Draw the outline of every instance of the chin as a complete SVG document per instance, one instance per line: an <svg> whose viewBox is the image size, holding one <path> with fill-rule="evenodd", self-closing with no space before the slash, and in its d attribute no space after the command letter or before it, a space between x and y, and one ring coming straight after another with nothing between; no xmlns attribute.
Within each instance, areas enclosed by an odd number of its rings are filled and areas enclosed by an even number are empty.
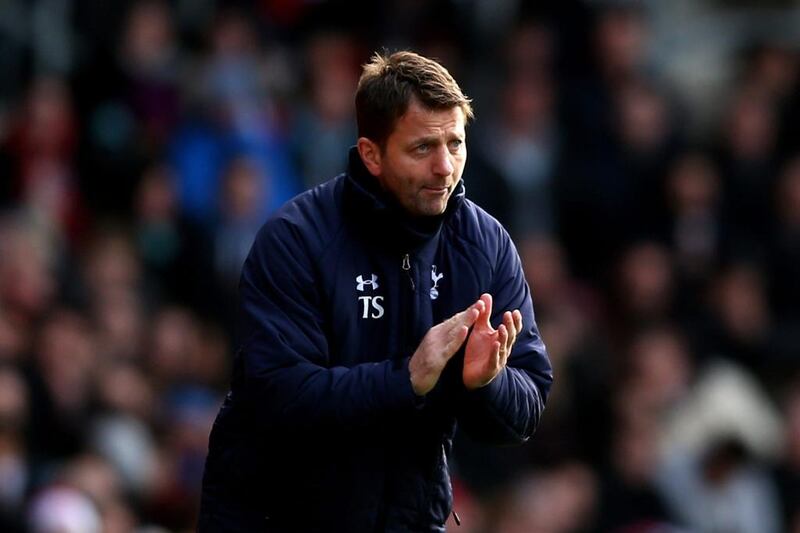
<svg viewBox="0 0 800 533"><path fill-rule="evenodd" d="M443 214L446 209L447 205L446 203L442 205L431 206L427 206L427 209L422 210L421 213L424 216L437 216Z"/></svg>
<svg viewBox="0 0 800 533"><path fill-rule="evenodd" d="M444 213L448 204L447 200L439 201L434 202L430 201L426 202L417 202L406 204L406 210L414 216L437 216Z"/></svg>

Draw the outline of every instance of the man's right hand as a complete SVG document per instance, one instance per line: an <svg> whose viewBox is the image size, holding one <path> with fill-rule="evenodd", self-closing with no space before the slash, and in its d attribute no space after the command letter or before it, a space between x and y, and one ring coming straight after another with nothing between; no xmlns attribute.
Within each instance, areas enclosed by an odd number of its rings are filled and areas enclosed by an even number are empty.
<svg viewBox="0 0 800 533"><path fill-rule="evenodd" d="M433 389L447 363L463 344L469 334L469 328L473 325L484 308L485 304L482 300L478 300L475 304L430 329L425 336L409 362L409 368L412 386L415 392L419 397L425 395Z"/></svg>

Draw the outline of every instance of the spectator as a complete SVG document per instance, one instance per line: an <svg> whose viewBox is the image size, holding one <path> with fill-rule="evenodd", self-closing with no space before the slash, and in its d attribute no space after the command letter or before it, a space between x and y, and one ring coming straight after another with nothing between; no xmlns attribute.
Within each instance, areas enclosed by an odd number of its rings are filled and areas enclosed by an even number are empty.
<svg viewBox="0 0 800 533"><path fill-rule="evenodd" d="M337 168L343 172L347 162L343 156L357 137L354 117L354 104L352 96L355 92L358 76L358 44L349 34L323 31L310 37L306 47L307 97L298 103L292 133L292 150L298 160L303 183L308 188L318 184ZM316 139L312 144L307 139Z"/></svg>
<svg viewBox="0 0 800 533"><path fill-rule="evenodd" d="M723 183L723 200L726 211L733 217L732 240L736 242L736 252L740 254L764 254L762 244L768 228L770 200L774 186L774 176L776 169L776 148L778 129L774 102L768 95L748 87L741 87L734 97L725 120L722 142L719 149L718 161Z"/></svg>
<svg viewBox="0 0 800 533"><path fill-rule="evenodd" d="M709 281L719 264L723 250L726 229L721 209L720 180L714 164L705 154L689 152L677 159L672 166L666 182L665 193L668 209L665 229L667 233L666 238L674 252L677 271L682 287L681 294L701 288Z"/></svg>

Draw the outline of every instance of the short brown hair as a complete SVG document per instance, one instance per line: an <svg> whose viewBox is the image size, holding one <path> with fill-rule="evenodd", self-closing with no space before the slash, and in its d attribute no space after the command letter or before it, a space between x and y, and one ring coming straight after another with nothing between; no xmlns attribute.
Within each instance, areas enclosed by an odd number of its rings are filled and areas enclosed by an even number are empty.
<svg viewBox="0 0 800 533"><path fill-rule="evenodd" d="M416 97L423 105L432 109L447 109L458 106L463 110L466 121L474 117L470 99L465 96L455 80L445 68L437 62L410 51L400 51L390 54L375 53L368 63L364 65L356 93L356 108L358 131L358 136L368 138L382 147L394 128L397 121L407 110L412 98Z"/></svg>

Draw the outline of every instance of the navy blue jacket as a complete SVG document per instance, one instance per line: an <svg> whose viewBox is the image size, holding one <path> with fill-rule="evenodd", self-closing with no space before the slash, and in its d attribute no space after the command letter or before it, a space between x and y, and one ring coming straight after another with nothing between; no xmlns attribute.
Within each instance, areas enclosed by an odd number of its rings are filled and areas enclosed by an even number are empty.
<svg viewBox="0 0 800 533"><path fill-rule="evenodd" d="M239 338L230 391L213 427L203 484L200 523L201 532L308 531L442 531L453 502L447 464L456 424L476 439L497 444L523 443L530 438L542 414L552 378L551 366L535 323L530 294L515 247L498 222L466 198L460 182L443 215L415 220L408 218L365 169L355 150L351 150L349 172L298 196L278 211L262 228L244 265L240 286ZM467 392L462 382L463 348L449 363L435 389L423 398L414 395L407 363L428 329L473 304L484 291L494 295L493 325L497 327L505 310L521 309L524 325L505 369L485 388Z"/></svg>

